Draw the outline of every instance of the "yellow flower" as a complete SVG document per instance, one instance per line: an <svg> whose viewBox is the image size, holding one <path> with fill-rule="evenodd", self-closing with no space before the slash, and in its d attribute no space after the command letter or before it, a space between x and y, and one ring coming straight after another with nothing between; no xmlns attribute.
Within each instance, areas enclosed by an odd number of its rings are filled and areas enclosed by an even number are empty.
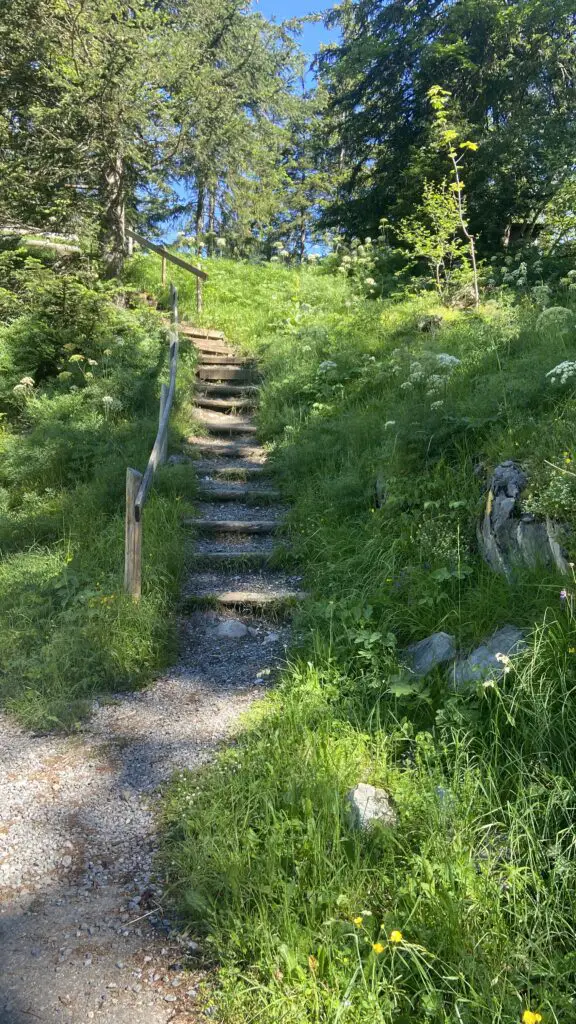
<svg viewBox="0 0 576 1024"><path fill-rule="evenodd" d="M539 1024L542 1020L541 1014L537 1012L533 1012L526 1008L522 1016L522 1020L523 1024Z"/></svg>
<svg viewBox="0 0 576 1024"><path fill-rule="evenodd" d="M353 923L357 926L359 927L363 924L363 920L362 916L358 916L353 919Z"/></svg>
<svg viewBox="0 0 576 1024"><path fill-rule="evenodd" d="M568 653L571 654L575 654L576 652L576 647L571 647L568 649Z"/></svg>
<svg viewBox="0 0 576 1024"><path fill-rule="evenodd" d="M377 942L375 943L374 943L372 947L373 951L377 954L381 954L384 950L384 946L381 943Z"/></svg>
<svg viewBox="0 0 576 1024"><path fill-rule="evenodd" d="M403 935L401 931L397 930L393 930L390 934L389 941L393 943L401 943L403 940Z"/></svg>

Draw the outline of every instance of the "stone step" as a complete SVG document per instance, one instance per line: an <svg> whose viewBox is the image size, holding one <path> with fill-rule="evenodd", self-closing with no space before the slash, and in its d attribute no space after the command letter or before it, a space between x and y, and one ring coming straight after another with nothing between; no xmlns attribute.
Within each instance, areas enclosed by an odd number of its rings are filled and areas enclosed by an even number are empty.
<svg viewBox="0 0 576 1024"><path fill-rule="evenodd" d="M247 397L229 398L211 398L198 395L194 399L196 407L219 411L233 412L239 409L253 409L256 403L256 399Z"/></svg>
<svg viewBox="0 0 576 1024"><path fill-rule="evenodd" d="M202 363L197 366L196 371L197 377L203 381L230 381L247 384L254 383L258 378L258 374L252 367L245 365L213 365Z"/></svg>
<svg viewBox="0 0 576 1024"><path fill-rule="evenodd" d="M230 414L219 414L211 411L199 409L195 412L195 417L199 423L203 425L210 433L219 434L256 434L257 428L250 417L237 416Z"/></svg>
<svg viewBox="0 0 576 1024"><path fill-rule="evenodd" d="M261 534L275 534L282 525L282 520L276 519L260 519L230 520L187 517L183 519L183 525L194 527L198 532L206 534L244 534L248 535Z"/></svg>
<svg viewBox="0 0 576 1024"><path fill-rule="evenodd" d="M234 487L215 484L210 486L202 482L198 489L198 498L205 501L227 502L234 501L242 501L254 504L263 503L267 504L281 499L281 494L278 490L262 488L258 489L245 486Z"/></svg>
<svg viewBox="0 0 576 1024"><path fill-rule="evenodd" d="M197 381L196 387L202 395L208 397L213 396L230 397L237 396L242 397L257 396L259 392L258 386L254 385L236 385L224 383L214 383Z"/></svg>

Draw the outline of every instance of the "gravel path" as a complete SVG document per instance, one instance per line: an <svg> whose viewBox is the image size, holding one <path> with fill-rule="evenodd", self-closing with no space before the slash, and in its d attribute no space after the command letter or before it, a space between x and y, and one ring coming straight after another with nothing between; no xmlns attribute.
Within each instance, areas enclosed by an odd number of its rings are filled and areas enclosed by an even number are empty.
<svg viewBox="0 0 576 1024"><path fill-rule="evenodd" d="M282 658L288 635L285 627L268 628L261 620L242 619L250 630L244 639L223 639L215 634L225 615L199 611L182 622L181 662L143 693L119 696L99 704L83 733L75 737L31 736L1 716L0 720L0 1023L22 1024L34 1021L113 1024L179 1024L207 1019L198 1007L197 986L201 976L193 942L173 931L164 916L161 884L153 876L158 787L179 768L192 768L206 762L232 732L240 716L269 684L270 671Z"/></svg>
<svg viewBox="0 0 576 1024"><path fill-rule="evenodd" d="M210 1008L198 992L205 975L195 937L181 934L167 917L161 879L153 875L157 845L156 822L162 786L177 770L205 764L233 733L243 712L267 689L285 655L290 630L285 624L259 617L228 615L222 598L218 611L196 611L181 620L180 662L144 692L99 700L82 732L72 737L28 734L0 715L0 1024L87 1024L188 1024L210 1020ZM198 566L183 590L206 595L217 585L281 596L300 586L300 578L282 573L229 568L213 573ZM237 469L264 465L266 453L251 437L240 437L232 447L218 437L189 438L190 445L203 455L203 477L208 463ZM195 516L212 520L282 520L287 510L279 505L255 507L241 502L204 502L197 503ZM221 533L213 538L198 537L197 553L205 559L210 553L272 550L271 539ZM169 462L189 462L176 455Z"/></svg>

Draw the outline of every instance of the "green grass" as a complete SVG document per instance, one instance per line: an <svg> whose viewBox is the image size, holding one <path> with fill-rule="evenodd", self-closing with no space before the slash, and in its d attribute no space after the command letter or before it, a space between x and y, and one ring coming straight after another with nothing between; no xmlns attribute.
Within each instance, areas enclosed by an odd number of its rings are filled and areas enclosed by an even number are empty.
<svg viewBox="0 0 576 1024"><path fill-rule="evenodd" d="M123 592L125 474L128 465L144 470L156 432L159 388L166 375L166 340L156 315L144 310L119 308L114 290L74 277L62 278L36 263L28 269L26 302L16 318L7 317L0 329L0 362L4 368L0 398L4 413L0 431L0 703L30 728L71 727L88 711L90 699L98 693L143 685L173 655L175 646L174 605L178 594L184 543L181 515L194 491L193 477L185 466L168 467L159 474L144 516L143 600L136 606ZM186 409L193 364L189 353L184 352L180 380L180 408L173 422L173 442L177 445L186 425ZM17 384L25 376L34 381L34 386ZM8 280L17 292L17 278Z"/></svg>
<svg viewBox="0 0 576 1024"><path fill-rule="evenodd" d="M478 555L475 531L491 469L505 458L519 459L531 478L524 509L575 526L576 403L572 383L555 389L545 375L557 363L575 358L576 334L537 324L540 311L503 293L476 312L440 309L426 294L367 302L344 280L310 268L300 271L213 260L202 323L225 328L228 336L259 356L265 373L259 425L271 448L275 476L292 504L289 535L312 595L296 621L301 641L278 689L257 712L236 744L213 767L175 781L166 805L165 860L174 899L221 973L214 999L222 1021L267 1024L398 1022L445 1024L514 1024L527 1008L541 1013L545 1021L576 1021L574 766L572 754L576 737L576 632L571 599L562 604L559 589L574 585L544 570L517 571L510 583L492 572ZM528 630L529 651L502 680L454 694L440 672L424 686L398 687L398 651L436 629L452 632L465 651L508 621ZM400 824L393 830L358 837L346 818L345 791L360 780L385 786L395 800ZM438 353L447 353L460 361L435 381ZM444 317L439 332L422 332L418 322L432 313ZM140 257L133 271L153 283L153 262ZM193 316L191 288L182 280L182 306ZM396 946L388 937L397 928L405 938Z"/></svg>

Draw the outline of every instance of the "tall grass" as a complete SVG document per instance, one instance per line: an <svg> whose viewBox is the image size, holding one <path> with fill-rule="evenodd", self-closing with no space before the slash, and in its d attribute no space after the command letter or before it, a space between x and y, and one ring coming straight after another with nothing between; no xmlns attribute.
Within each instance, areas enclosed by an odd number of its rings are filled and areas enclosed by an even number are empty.
<svg viewBox="0 0 576 1024"><path fill-rule="evenodd" d="M158 479L144 517L144 594L137 607L123 593L125 472L128 465L144 470L156 432L160 382L166 377L166 339L158 317L143 309L128 310L118 305L115 292L32 267L28 275L28 305L0 328L0 361L6 371L0 389L0 401L5 413L0 432L0 703L30 727L73 726L88 709L90 699L98 692L142 685L173 655L175 643L174 608L182 566L183 534L181 524L183 505L194 493L193 476L182 466L166 468ZM189 353L184 353L180 378L180 402L184 408L194 367ZM175 443L184 425L176 416L173 431Z"/></svg>
<svg viewBox="0 0 576 1024"><path fill-rule="evenodd" d="M317 270L251 266L213 260L203 319L260 356L265 376L259 420L280 484L293 505L288 529L311 595L294 626L298 642L278 688L215 767L176 780L166 807L166 862L173 893L191 927L220 966L220 985L214 997L221 1019L228 1022L449 1022L513 1024L529 1009L549 1021L576 1021L574 769L576 650L571 582L543 569L518 570L510 582L492 573L478 555L475 531L491 469L503 459L517 458L530 474L525 510L575 525L574 455L576 410L572 386L554 391L545 375L557 362L573 358L576 336L538 327L539 310L501 295L476 312L441 309L426 294L367 303L344 281ZM425 683L408 685L397 664L402 647L439 629L451 632L464 652L506 622L525 628L529 647L508 674L455 694L441 671ZM359 780L385 786L397 805L398 826L358 835L348 824L345 794ZM440 330L423 330L436 314L444 318ZM439 370L438 355L450 356L449 371ZM141 258L136 273L150 272Z"/></svg>

